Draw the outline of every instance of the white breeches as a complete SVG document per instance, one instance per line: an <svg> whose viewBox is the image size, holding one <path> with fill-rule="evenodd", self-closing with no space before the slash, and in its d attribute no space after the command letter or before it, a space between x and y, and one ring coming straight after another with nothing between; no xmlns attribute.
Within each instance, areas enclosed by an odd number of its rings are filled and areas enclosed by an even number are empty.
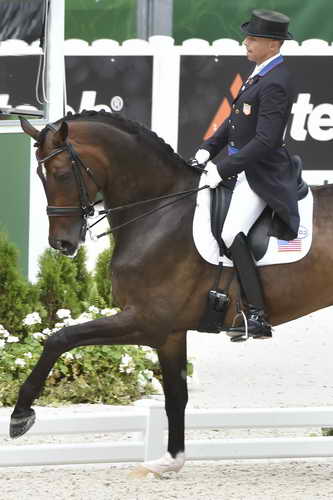
<svg viewBox="0 0 333 500"><path fill-rule="evenodd" d="M246 236L252 226L266 206L266 202L259 197L249 186L244 170L238 176L231 200L230 206L225 221L222 233L222 238L228 249L231 245L236 235L240 232L243 232Z"/></svg>

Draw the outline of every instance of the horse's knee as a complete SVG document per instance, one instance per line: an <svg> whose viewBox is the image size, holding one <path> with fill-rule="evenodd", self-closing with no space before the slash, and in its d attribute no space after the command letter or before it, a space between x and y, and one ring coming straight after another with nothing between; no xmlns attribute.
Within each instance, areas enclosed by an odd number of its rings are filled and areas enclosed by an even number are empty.
<svg viewBox="0 0 333 500"><path fill-rule="evenodd" d="M65 352L68 347L68 343L67 328L64 328L53 334L47 338L44 344L44 351L47 352L57 353L61 353Z"/></svg>

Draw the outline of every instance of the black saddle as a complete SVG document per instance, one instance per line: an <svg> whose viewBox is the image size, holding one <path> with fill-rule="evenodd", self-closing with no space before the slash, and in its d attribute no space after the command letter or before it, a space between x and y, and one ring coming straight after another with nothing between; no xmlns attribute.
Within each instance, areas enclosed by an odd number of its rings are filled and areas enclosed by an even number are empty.
<svg viewBox="0 0 333 500"><path fill-rule="evenodd" d="M228 255L228 251L221 237L223 226L229 207L236 179L233 179L227 183L221 183L211 194L211 229L213 234L219 245L221 255ZM256 261L260 260L266 253L270 237L269 233L271 228L274 215L272 210L268 205L264 210L250 230L247 237L251 250ZM298 200L303 199L308 193L309 187L302 178L302 160L297 154L290 157L295 169L297 169L297 186Z"/></svg>

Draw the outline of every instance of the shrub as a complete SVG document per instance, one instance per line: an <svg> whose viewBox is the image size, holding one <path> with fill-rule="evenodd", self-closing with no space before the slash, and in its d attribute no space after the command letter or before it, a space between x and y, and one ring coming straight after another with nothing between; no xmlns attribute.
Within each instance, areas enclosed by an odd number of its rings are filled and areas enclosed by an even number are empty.
<svg viewBox="0 0 333 500"><path fill-rule="evenodd" d="M39 261L39 269L37 285L39 293L39 299L46 311L46 319L49 327L57 321L56 313L58 309L65 308L70 309L74 317L78 316L87 306L88 298L92 279L85 266L85 261L86 257L84 248L82 247L75 258L71 259L52 249L45 250Z"/></svg>
<svg viewBox="0 0 333 500"><path fill-rule="evenodd" d="M18 251L13 244L8 241L7 237L4 233L0 233L0 320L6 328L21 335L26 334L25 329L22 323L23 318L30 312L36 310L41 312L41 308L38 304L38 300L37 291L35 287L27 282L20 274L18 268Z"/></svg>
<svg viewBox="0 0 333 500"><path fill-rule="evenodd" d="M73 264L75 268L76 290L77 297L80 302L82 306L82 310L86 309L90 305L89 299L94 280L93 279L92 274L88 272L86 264L87 256L85 247L81 246L79 249L77 254L74 259L71 259Z"/></svg>
<svg viewBox="0 0 333 500"><path fill-rule="evenodd" d="M110 264L113 252L114 246L114 242L113 238L110 238L110 247L101 252L98 257L96 262L94 278L96 284L98 296L103 299L105 306L112 306L113 302L112 293L112 286L110 268Z"/></svg>

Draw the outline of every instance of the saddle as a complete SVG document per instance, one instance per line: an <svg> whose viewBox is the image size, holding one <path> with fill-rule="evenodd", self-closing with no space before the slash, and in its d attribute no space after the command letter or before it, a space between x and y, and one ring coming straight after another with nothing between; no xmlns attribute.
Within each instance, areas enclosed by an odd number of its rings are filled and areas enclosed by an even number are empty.
<svg viewBox="0 0 333 500"><path fill-rule="evenodd" d="M225 255L230 259L229 251L222 239L222 231L226 216L229 208L236 179L227 182L229 183L222 182L216 189L211 191L211 230L219 246L220 259L218 275L212 290L208 291L208 298L205 312L199 324L198 331L203 331L213 333L218 333L223 331L224 319L227 311L229 300L227 293L230 283L227 284L225 289L219 289L219 283L223 267L222 260L222 256ZM258 218L248 233L247 237L253 256L256 261L260 260L266 253L269 243L271 228L283 223L279 218L275 217L272 209L267 206ZM297 188L298 200L302 200L308 194L309 188L302 178L302 161L300 157L296 155L291 157L292 162L297 171Z"/></svg>
<svg viewBox="0 0 333 500"><path fill-rule="evenodd" d="M221 255L225 254L229 257L227 249L221 237L223 226L230 204L232 196L232 190L235 184L235 180L232 184L221 183L211 194L211 229L213 234L219 245ZM260 260L266 253L269 242L271 226L276 225L283 222L274 219L273 211L268 205L258 218L248 233L247 237L253 256L256 261ZM309 187L302 178L302 168L303 166L301 158L297 155L292 155L291 160L297 172L297 195L298 201L304 198L308 193Z"/></svg>

